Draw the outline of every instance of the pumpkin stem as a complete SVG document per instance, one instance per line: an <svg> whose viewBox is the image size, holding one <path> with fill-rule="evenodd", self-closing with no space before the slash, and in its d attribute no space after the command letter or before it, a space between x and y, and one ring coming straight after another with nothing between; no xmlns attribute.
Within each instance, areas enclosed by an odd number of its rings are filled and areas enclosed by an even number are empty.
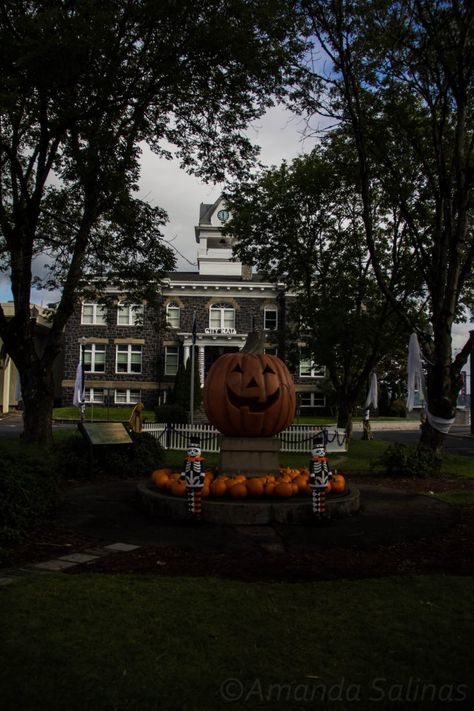
<svg viewBox="0 0 474 711"><path fill-rule="evenodd" d="M264 335L258 331L252 330L248 335L245 343L241 350L242 352L258 354L264 354L265 342Z"/></svg>

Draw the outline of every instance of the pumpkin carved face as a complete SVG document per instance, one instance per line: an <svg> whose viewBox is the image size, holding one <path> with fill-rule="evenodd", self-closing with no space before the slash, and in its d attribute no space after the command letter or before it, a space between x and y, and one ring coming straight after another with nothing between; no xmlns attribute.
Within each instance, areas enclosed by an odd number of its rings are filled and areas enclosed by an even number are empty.
<svg viewBox="0 0 474 711"><path fill-rule="evenodd" d="M210 422L225 435L240 437L269 437L277 434L291 423L294 417L296 397L293 380L284 363L277 357L265 354L239 352L222 355L212 366L207 376L204 388L204 406Z"/></svg>

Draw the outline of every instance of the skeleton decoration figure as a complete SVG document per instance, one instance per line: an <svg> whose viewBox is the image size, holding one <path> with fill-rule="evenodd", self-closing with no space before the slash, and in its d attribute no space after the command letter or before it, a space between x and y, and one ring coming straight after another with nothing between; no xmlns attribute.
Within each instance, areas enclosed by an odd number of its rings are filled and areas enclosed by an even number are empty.
<svg viewBox="0 0 474 711"><path fill-rule="evenodd" d="M202 507L202 490L204 483L204 474L202 464L204 459L201 455L200 442L199 438L193 437L187 450L187 454L184 465L184 472L181 474L185 481L189 514L196 518L200 518Z"/></svg>
<svg viewBox="0 0 474 711"><path fill-rule="evenodd" d="M322 433L313 439L312 457L310 461L309 468L310 472L309 485L312 491L313 513L319 518L323 517L326 513L326 489L332 477L328 464L328 460L326 455L324 434Z"/></svg>

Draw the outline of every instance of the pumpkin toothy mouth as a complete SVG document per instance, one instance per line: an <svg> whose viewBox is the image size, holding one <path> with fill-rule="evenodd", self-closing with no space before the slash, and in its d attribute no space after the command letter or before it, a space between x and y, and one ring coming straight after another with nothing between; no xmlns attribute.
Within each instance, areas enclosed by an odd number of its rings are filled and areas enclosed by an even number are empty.
<svg viewBox="0 0 474 711"><path fill-rule="evenodd" d="M228 386L227 388L228 402L238 409L244 408L248 408L249 412L254 413L260 413L264 412L277 402L280 396L280 388L279 388L265 400L261 401L258 397L245 397L236 395Z"/></svg>

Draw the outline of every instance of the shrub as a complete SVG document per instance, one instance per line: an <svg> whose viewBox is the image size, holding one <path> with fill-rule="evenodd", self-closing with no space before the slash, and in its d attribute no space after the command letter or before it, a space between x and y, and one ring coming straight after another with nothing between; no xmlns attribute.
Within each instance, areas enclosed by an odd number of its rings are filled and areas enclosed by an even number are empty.
<svg viewBox="0 0 474 711"><path fill-rule="evenodd" d="M155 413L157 422L162 423L169 423L186 424L188 421L188 412L181 405L175 404L168 405L164 405L156 408Z"/></svg>
<svg viewBox="0 0 474 711"><path fill-rule="evenodd" d="M129 446L121 445L107 445L93 447L92 455L89 447L80 435L72 435L66 439L56 448L55 455L56 469L59 476L63 478L74 479L89 479L96 476L133 477L143 477L149 475L151 471L163 464L165 456L164 449L156 439L150 433L132 433L133 444Z"/></svg>
<svg viewBox="0 0 474 711"><path fill-rule="evenodd" d="M407 418L407 409L405 401L402 399L395 399L391 404L389 410L389 416L394 417Z"/></svg>
<svg viewBox="0 0 474 711"><path fill-rule="evenodd" d="M411 446L398 443L394 443L388 447L384 453L374 464L374 466L383 465L388 476L403 476L424 478L430 476L435 476L440 473L442 461L441 457L430 448L425 446Z"/></svg>
<svg viewBox="0 0 474 711"><path fill-rule="evenodd" d="M19 541L28 529L42 522L55 500L57 480L50 451L35 448L30 445L26 447L18 446L17 451L2 452L0 460L0 540Z"/></svg>

